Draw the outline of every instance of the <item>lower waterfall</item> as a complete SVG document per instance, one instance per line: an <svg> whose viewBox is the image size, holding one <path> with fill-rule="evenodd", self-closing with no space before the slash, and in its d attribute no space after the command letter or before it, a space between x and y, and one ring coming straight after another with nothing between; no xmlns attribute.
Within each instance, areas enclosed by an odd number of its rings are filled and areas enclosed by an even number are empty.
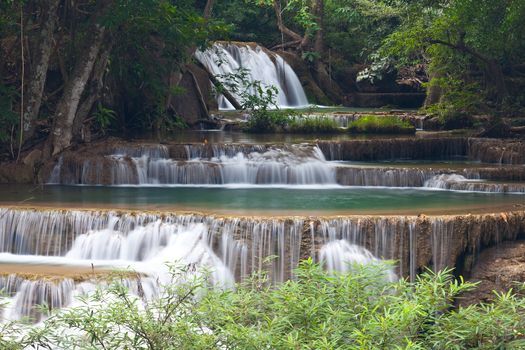
<svg viewBox="0 0 525 350"><path fill-rule="evenodd" d="M384 259L396 261L396 275L414 278L419 269L433 264L437 268L457 266L458 260L468 256L474 257L479 247L513 239L525 232L525 212L514 213L439 217L359 216L326 218L300 217L283 219L279 218L217 217L186 214L122 212L114 211L13 209L4 207L0 212L0 263L10 265L36 263L50 266L49 273L53 275L53 266L69 266L73 269L80 267L101 271L113 267L128 267L147 277L141 279L141 288L149 295L155 295L158 283L167 273L165 262L180 262L211 270L213 283L220 287L231 287L235 281L241 281L255 271L266 270L272 283L279 283L294 277L293 272L300 260L310 257L334 270L343 270L348 262L372 262ZM32 314L34 305L45 304L58 307L68 304L74 295L93 288L93 283L89 280L79 283L66 276L57 283L25 278L7 274L0 279L0 284L11 298L9 304L3 311L4 320ZM132 290L139 288L132 278L129 282Z"/></svg>

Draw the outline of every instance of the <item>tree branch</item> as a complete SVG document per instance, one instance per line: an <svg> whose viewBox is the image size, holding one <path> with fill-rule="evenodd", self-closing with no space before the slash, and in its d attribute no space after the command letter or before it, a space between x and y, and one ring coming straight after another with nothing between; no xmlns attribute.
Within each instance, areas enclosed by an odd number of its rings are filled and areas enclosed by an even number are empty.
<svg viewBox="0 0 525 350"><path fill-rule="evenodd" d="M474 57L479 59L482 61L487 63L491 61L490 58L487 57L469 47L464 43L463 39L460 39L459 43L455 44L451 42L438 39L428 39L427 42L431 44L438 44L443 45L461 52L467 53Z"/></svg>
<svg viewBox="0 0 525 350"><path fill-rule="evenodd" d="M282 18L281 5L280 0L276 0L273 2L273 6L275 13L277 21L277 25L280 31L285 35L286 35L292 39L292 40L301 42L303 41L303 37L285 26Z"/></svg>

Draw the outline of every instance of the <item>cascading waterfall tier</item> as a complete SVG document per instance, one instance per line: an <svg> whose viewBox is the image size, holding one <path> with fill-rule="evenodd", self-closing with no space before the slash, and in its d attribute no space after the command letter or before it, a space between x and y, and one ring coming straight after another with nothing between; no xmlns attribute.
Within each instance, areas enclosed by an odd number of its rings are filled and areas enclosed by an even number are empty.
<svg viewBox="0 0 525 350"><path fill-rule="evenodd" d="M157 280L162 276L164 263L178 261L211 269L214 283L220 286L231 286L235 280L242 280L255 270L267 270L271 281L277 283L293 277L293 270L301 259L312 257L332 270L344 270L347 262L373 262L377 259L391 259L397 261L397 275L413 278L424 266L434 266L437 270L446 267L461 267L460 274L469 272L481 247L494 245L505 240L513 240L525 233L525 212L431 217L375 216L269 218L219 217L190 214L77 210L59 210L2 208L0 212L0 263L7 264L34 262L58 264L69 266L119 267L128 266L145 275L154 276L143 280L149 295L155 294ZM45 302L59 307L72 300L69 294L94 287L87 282L80 287L67 278L61 283L47 283L20 279L15 276L5 276L0 282L12 297L10 305L4 313L4 318L32 315L30 306Z"/></svg>
<svg viewBox="0 0 525 350"><path fill-rule="evenodd" d="M347 146L357 144L357 151L369 143L360 140L344 143L294 144L290 145L248 144L189 144L183 145L137 144L122 144L103 150L91 150L87 152L65 153L56 164L50 175L48 184L89 185L190 185L194 186L211 185L278 185L282 186L305 185L331 186L335 185L348 186L416 187L487 192L525 192L525 183L495 183L464 181L451 181L455 175L470 180L525 181L525 165L504 166L481 164L474 166L450 168L447 164L428 166L421 164L406 166L396 166L392 164L366 164L331 161L325 159L347 159ZM442 139L437 143L449 142L449 149L441 156L446 159L465 152L462 148L466 144L460 139ZM411 139L417 152L432 153L435 145L425 140ZM410 147L402 152L409 158ZM395 146L389 152L396 152Z"/></svg>
<svg viewBox="0 0 525 350"><path fill-rule="evenodd" d="M506 183L502 184L498 183L487 183L479 181L474 181L458 174L439 174L441 175L436 175L424 182L424 187L431 188L451 190L462 191L487 192L500 193L525 193L525 185L521 183L514 184L512 183Z"/></svg>
<svg viewBox="0 0 525 350"><path fill-rule="evenodd" d="M233 74L240 73L239 69L246 69L246 79L251 83L258 81L264 86L268 87L273 86L278 90L276 101L277 105L282 108L295 108L308 106L308 101L299 79L288 63L279 55L271 52L254 43L236 43L216 42L213 46L203 51L196 51L195 56L208 70L212 74L218 77L219 80L226 80L228 75ZM227 110L235 108L232 105L223 95L218 95L218 101L219 109ZM241 97L233 93L237 100L242 103ZM250 93L255 93L254 87L249 87Z"/></svg>
<svg viewBox="0 0 525 350"><path fill-rule="evenodd" d="M72 184L112 185L133 184L143 185L150 184L199 185L247 184L296 185L323 184L336 184L335 167L326 161L321 151L316 146L299 144L295 145L245 147L241 146L206 148L189 145L185 147L187 160L168 159L169 149L160 145L154 153L151 148L131 149L127 151L121 147L112 154L85 158L77 155L66 155L61 158L51 173L49 183Z"/></svg>

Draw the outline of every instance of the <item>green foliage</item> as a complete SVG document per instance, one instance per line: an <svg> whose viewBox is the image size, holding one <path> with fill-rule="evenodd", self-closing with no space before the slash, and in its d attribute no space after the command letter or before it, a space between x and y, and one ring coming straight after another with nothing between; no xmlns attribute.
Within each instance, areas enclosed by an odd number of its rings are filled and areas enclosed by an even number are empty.
<svg viewBox="0 0 525 350"><path fill-rule="evenodd" d="M523 89L509 89L505 86L504 75L512 71L514 66L525 60L525 24L517 19L525 17L525 6L522 0L497 1L489 0L426 1L417 2L407 1L398 1L403 10L402 24L384 40L384 44L380 51L383 56L395 57L398 66L422 62L429 63L430 76L444 78L446 83L440 82L444 93L442 100L448 111L452 105L459 112L465 109L466 93L462 97L458 86L463 85L470 96L474 97L472 87L476 85L477 95L472 104L482 102L482 109L500 109L519 104L523 99Z"/></svg>
<svg viewBox="0 0 525 350"><path fill-rule="evenodd" d="M427 88L437 88L444 92L439 102L426 108L427 113L438 115L445 128L448 124L453 127L459 124L465 124L468 120L468 116L477 113L484 112L481 108L483 105L483 95L482 90L477 83L472 83L468 84L461 80L449 78L435 78L426 84Z"/></svg>
<svg viewBox="0 0 525 350"><path fill-rule="evenodd" d="M372 62L369 67L366 68L359 72L356 78L356 82L367 80L372 84L374 84L374 82L382 80L384 74L392 72L393 65L390 59L386 57L380 57L376 55L371 55Z"/></svg>
<svg viewBox="0 0 525 350"><path fill-rule="evenodd" d="M379 48L384 37L390 34L396 28L400 21L400 13L401 9L397 6L386 1L356 0L330 0L325 2L325 36L327 44L344 57L344 66L350 63L361 62L365 60Z"/></svg>
<svg viewBox="0 0 525 350"><path fill-rule="evenodd" d="M267 47L272 47L282 39L275 23L274 13L272 8L268 6L260 6L256 1L248 0L225 0L216 2L213 9L213 18L224 23L231 25L232 27L227 36L230 40L245 41L255 41ZM225 39L224 37L219 39Z"/></svg>
<svg viewBox="0 0 525 350"><path fill-rule="evenodd" d="M81 299L79 305L58 312L26 334L15 324L6 324L0 336L0 344L6 348L19 349L32 345L47 348L53 345L63 348L89 349L301 349L518 349L524 345L525 325L525 298L516 296L511 292L498 294L493 303L459 307L454 306L456 299L463 293L475 288L474 284L456 280L449 269L439 273L425 272L413 283L405 281L387 282L384 275L391 266L380 264L352 266L351 273L327 273L310 259L302 262L296 272L296 278L276 286L271 285L264 273L256 274L233 290L209 289L206 277L195 275L192 268L171 270L172 276L157 299L146 301L140 296L132 296L118 279L105 288Z"/></svg>
<svg viewBox="0 0 525 350"><path fill-rule="evenodd" d="M255 132L271 132L284 126L287 121L287 116L279 111L276 101L278 94L278 89L274 86L267 86L258 80L253 81L249 80L249 71L245 68L240 68L234 72L223 75L217 75L216 77L221 84L215 87L218 94L223 93L225 89L231 94L238 98L242 108L250 116L246 127L246 131ZM218 65L222 64L219 60Z"/></svg>
<svg viewBox="0 0 525 350"><path fill-rule="evenodd" d="M415 127L407 121L403 120L396 116L384 116L366 115L368 116L363 116L356 120L349 123L348 128L349 132L364 133L399 134L397 133L406 134L415 133Z"/></svg>
<svg viewBox="0 0 525 350"><path fill-rule="evenodd" d="M170 75L187 63L194 48L205 44L209 38L218 33L224 33L227 29L226 25L212 21L206 21L192 1L184 0L175 2L164 0L146 0L134 1L120 0L114 2L110 10L101 20L111 30L114 43L109 70L111 76L122 89L122 106L118 113L125 116L125 128L139 130L156 130L166 125L171 126L178 123L166 109L167 101L171 92L170 85Z"/></svg>
<svg viewBox="0 0 525 350"><path fill-rule="evenodd" d="M320 53L313 51L306 51L302 53L302 56L301 56L304 61L308 63L313 63L321 57Z"/></svg>
<svg viewBox="0 0 525 350"><path fill-rule="evenodd" d="M336 133L342 131L338 123L333 119L322 115L316 116L307 116L298 115L294 116L291 116L287 124L287 131L294 133Z"/></svg>
<svg viewBox="0 0 525 350"><path fill-rule="evenodd" d="M265 109L257 110L257 109L251 111L245 130L249 132L261 133L270 132L274 132L282 129L288 124L289 118L287 112L278 110L271 110Z"/></svg>
<svg viewBox="0 0 525 350"><path fill-rule="evenodd" d="M93 115L94 119L102 133L105 134L107 131L112 122L116 119L116 113L114 110L104 107L99 103L96 110Z"/></svg>

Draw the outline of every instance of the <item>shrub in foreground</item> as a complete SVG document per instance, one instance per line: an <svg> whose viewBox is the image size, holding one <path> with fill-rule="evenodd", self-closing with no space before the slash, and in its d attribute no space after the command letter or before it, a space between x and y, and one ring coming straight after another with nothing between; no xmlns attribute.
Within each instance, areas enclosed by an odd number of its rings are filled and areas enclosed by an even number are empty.
<svg viewBox="0 0 525 350"><path fill-rule="evenodd" d="M158 299L147 301L132 295L118 281L82 300L79 305L58 312L26 335L20 335L20 329L3 330L0 336L0 347L17 349L32 345L50 349L51 345L69 349L521 349L525 347L525 300L510 293L498 295L494 303L454 308L454 302L460 294L476 287L472 284L457 281L448 270L437 273L428 272L421 274L413 284L406 281L387 282L385 278L386 265L352 266L350 274L330 274L308 259L300 264L295 279L276 286L270 285L264 275L256 275L233 290L212 290L207 288L205 279L192 276L185 272L176 272Z"/></svg>

